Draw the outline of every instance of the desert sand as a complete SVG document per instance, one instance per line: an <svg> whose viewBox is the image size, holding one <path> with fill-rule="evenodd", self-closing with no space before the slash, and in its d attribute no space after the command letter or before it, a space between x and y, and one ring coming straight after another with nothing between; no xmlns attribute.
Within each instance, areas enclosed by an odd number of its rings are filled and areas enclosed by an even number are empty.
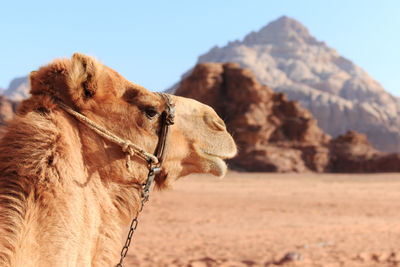
<svg viewBox="0 0 400 267"><path fill-rule="evenodd" d="M125 266L190 266L194 267L217 266L400 266L400 174L296 174L248 173L231 172L223 179L202 175L192 175L175 182L170 189L163 191L152 191L150 200L139 217L139 224Z"/></svg>

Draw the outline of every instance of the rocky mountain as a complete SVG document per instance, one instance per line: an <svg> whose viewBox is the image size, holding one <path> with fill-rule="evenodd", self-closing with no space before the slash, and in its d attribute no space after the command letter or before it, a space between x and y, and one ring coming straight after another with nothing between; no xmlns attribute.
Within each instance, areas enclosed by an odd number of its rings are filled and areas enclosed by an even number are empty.
<svg viewBox="0 0 400 267"><path fill-rule="evenodd" d="M9 100L5 95L1 95L0 98L0 127L6 125L7 121L11 120L15 114L18 103L19 102ZM0 131L1 133L1 129Z"/></svg>
<svg viewBox="0 0 400 267"><path fill-rule="evenodd" d="M334 137L343 134L349 130L355 130L365 134L375 148L385 151L400 151L400 122L398 118L400 111L400 100L386 92L382 86L359 67L322 42L313 37L305 27L296 20L286 17L281 17L256 32L249 33L243 40L231 42L223 47L215 47L199 57L198 62L237 62L242 67L250 69L261 83L267 85L275 91L285 93L289 99L299 101L303 107L307 108L318 121L318 126Z"/></svg>
<svg viewBox="0 0 400 267"><path fill-rule="evenodd" d="M10 83L8 89L2 92L1 93L7 96L9 100L17 101L21 101L29 97L30 86L29 84L28 77L24 76L26 77L21 77L13 79Z"/></svg>
<svg viewBox="0 0 400 267"><path fill-rule="evenodd" d="M4 128L8 121L12 119L16 111L18 104L24 99L28 98L29 96L30 87L29 82L27 77L19 77L21 78L16 78L12 80L7 90L0 89L0 136Z"/></svg>
<svg viewBox="0 0 400 267"><path fill-rule="evenodd" d="M181 81L176 91L176 95L194 98L213 107L225 121L228 129L232 134L239 148L239 155L229 162L232 168L249 171L298 172L314 171L321 172L369 172L400 171L400 157L396 154L385 154L372 148L365 135L351 131L333 140L317 126L317 122L309 111L304 108L297 102L287 100L285 94L272 91L267 86L260 84L253 73L248 69L240 68L237 63L203 63L196 66L188 76Z"/></svg>

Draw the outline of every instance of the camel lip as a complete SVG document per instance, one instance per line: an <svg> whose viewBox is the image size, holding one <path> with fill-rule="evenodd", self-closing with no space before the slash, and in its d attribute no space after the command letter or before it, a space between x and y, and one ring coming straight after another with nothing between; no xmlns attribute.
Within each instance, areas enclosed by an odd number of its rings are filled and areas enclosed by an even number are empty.
<svg viewBox="0 0 400 267"><path fill-rule="evenodd" d="M209 168L207 172L212 174L221 178L224 177L227 171L227 166L224 160L225 159L229 158L230 155L223 155L211 152L198 146L199 145L194 145L195 149L200 156L201 154L203 158L209 162Z"/></svg>
<svg viewBox="0 0 400 267"><path fill-rule="evenodd" d="M224 160L227 157L220 155L208 152L203 150L201 152L214 164L210 165L213 166L211 170L212 170L211 173L216 176L220 178L224 177L226 174L227 170L227 166Z"/></svg>
<svg viewBox="0 0 400 267"><path fill-rule="evenodd" d="M202 152L210 156L216 157L224 160L227 159L233 158L236 154L236 151L232 153L229 153L224 155L218 154L211 152L201 149Z"/></svg>

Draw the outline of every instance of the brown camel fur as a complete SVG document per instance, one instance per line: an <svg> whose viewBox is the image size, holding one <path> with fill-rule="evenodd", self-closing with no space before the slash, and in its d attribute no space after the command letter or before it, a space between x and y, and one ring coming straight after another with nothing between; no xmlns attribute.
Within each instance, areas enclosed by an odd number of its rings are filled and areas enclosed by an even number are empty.
<svg viewBox="0 0 400 267"><path fill-rule="evenodd" d="M55 100L60 100L122 138L130 140L149 152L155 152L160 128L160 114L165 107L163 99L140 86L128 81L116 72L90 57L77 53L70 59L56 60L30 75L31 97L23 102L15 119L9 123L7 130L0 143L0 266L111 266L116 264L125 238L123 234L140 208L140 184L146 180L148 171L146 161L133 156L133 171L129 172L125 165L125 156L120 147L105 140L60 108ZM157 187L163 188L171 181L191 173L210 173L222 177L227 170L223 159L234 157L236 153L236 147L223 122L210 107L193 100L171 95L176 111L175 124L171 126L167 152L161 175L156 178Z"/></svg>

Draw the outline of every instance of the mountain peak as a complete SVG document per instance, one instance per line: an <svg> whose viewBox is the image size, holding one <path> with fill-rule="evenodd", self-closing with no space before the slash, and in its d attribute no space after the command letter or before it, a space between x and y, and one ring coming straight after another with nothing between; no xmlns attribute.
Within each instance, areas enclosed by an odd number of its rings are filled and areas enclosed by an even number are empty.
<svg viewBox="0 0 400 267"><path fill-rule="evenodd" d="M309 109L318 121L319 126L331 135L335 137L350 130L355 130L367 134L368 138L375 147L384 151L391 152L395 151L400 152L400 121L397 116L400 112L400 100L388 94L380 84L374 80L361 68L349 60L339 55L339 53L322 42L317 41L301 23L287 16L283 16L265 26L258 31L249 34L241 41L229 43L224 47L211 49L208 53L200 56L197 62L234 62L253 71L260 82L269 86L276 91L286 93L290 100L300 101L303 106Z"/></svg>
<svg viewBox="0 0 400 267"><path fill-rule="evenodd" d="M308 29L298 21L292 18L285 16L283 16L268 24L265 28L268 28L276 30L287 31L294 31L301 35L309 37L310 35Z"/></svg>
<svg viewBox="0 0 400 267"><path fill-rule="evenodd" d="M286 16L282 16L276 20L271 22L257 32L253 32L249 34L244 38L243 42L247 45L252 45L274 43L272 44L281 43L286 43L290 42L299 43L317 43L316 39L312 36L310 34L307 28L298 21L292 18Z"/></svg>

